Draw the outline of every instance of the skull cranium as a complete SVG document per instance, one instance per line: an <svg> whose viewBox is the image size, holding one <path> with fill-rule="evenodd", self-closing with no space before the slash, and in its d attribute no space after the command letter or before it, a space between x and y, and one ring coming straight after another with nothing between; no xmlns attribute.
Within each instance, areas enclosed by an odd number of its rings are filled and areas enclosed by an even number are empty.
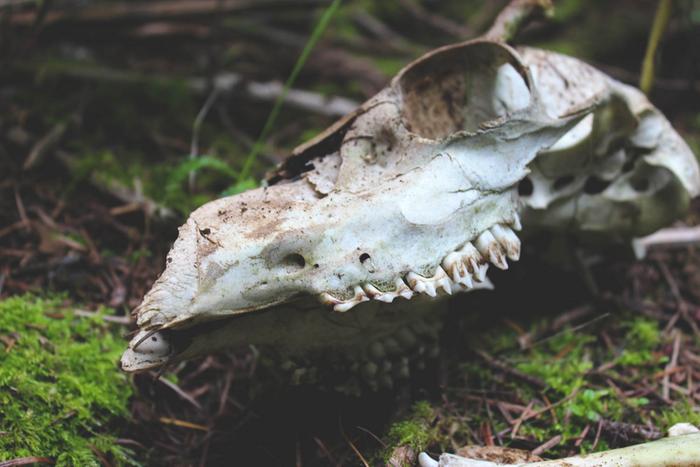
<svg viewBox="0 0 700 467"><path fill-rule="evenodd" d="M476 40L437 49L405 67L383 91L293 154L271 177L269 186L208 203L191 214L169 254L166 269L136 311L140 331L121 360L124 369L135 372L230 345L253 341L296 348L333 346L347 339L347 334L329 328L317 306L299 303L298 297L317 297L336 311L345 312L361 302L372 301L363 316L372 318L360 329L387 332L394 317L377 311L377 304L420 294L429 296L491 286L485 274L488 264L507 269L506 257L517 261L521 245L514 231L520 229L518 185L528 176L535 189L525 200L527 221L543 228L575 227L583 230L608 229L630 235L668 219L646 221L648 203L638 203L643 218L625 229L600 215L600 202L615 207L630 195L621 185L640 170L664 195L654 192L651 203L668 203L663 186L672 185L679 200L696 194L700 185L697 164L689 150L667 122L641 95L573 59L531 49L517 51L498 41ZM598 198L585 193L586 178L596 176L612 183ZM628 176L623 167L634 155L619 154L630 146L647 151ZM563 66L577 72L576 79L563 80L557 75ZM557 191L557 179L572 174L574 181ZM303 339L296 330L306 329Z"/></svg>

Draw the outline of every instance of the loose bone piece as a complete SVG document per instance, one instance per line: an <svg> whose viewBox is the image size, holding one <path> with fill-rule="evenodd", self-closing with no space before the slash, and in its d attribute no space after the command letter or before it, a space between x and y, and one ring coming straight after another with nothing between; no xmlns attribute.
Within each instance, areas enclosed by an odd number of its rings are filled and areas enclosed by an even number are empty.
<svg viewBox="0 0 700 467"><path fill-rule="evenodd" d="M419 460L420 467L608 467L695 467L699 465L700 455L700 433L696 427L686 423L673 425L669 431L669 437L659 440L634 446L556 460L515 464L504 464L488 461L466 458L450 454L444 454L440 456L439 461L434 460L424 453L420 453Z"/></svg>
<svg viewBox="0 0 700 467"><path fill-rule="evenodd" d="M642 194L621 188L604 199L626 205L624 228L593 208L587 211L599 230L628 236L642 234L680 211L658 208L697 195L700 185L697 163L689 149L659 112L638 93L577 60L537 49L514 49L496 40L478 39L436 49L403 68L388 87L314 139L298 148L270 177L267 186L208 203L191 214L167 258L167 267L135 311L140 330L121 359L126 371L140 371L233 345L258 343L281 347L294 340L294 348L346 345L347 335L329 331L326 321L311 315L314 304L296 305L299 298L315 296L338 313L355 314L372 303L405 313L375 313L384 324L367 325L359 339L380 328L384 339L392 321L424 313L401 303L419 296L437 297L459 291L493 287L485 275L489 263L503 270L520 257L520 195L517 187L526 177L546 179L552 168L564 167L575 174L602 173L615 183L631 178L621 165L618 148L643 148L643 156L622 156L625 162L634 159L656 188L644 194L644 203L634 203ZM564 225L589 231L589 222L572 223L571 205L591 203L576 183L561 200L550 194L538 205L539 191L526 198L525 228L561 229ZM305 318L289 319L302 309Z"/></svg>

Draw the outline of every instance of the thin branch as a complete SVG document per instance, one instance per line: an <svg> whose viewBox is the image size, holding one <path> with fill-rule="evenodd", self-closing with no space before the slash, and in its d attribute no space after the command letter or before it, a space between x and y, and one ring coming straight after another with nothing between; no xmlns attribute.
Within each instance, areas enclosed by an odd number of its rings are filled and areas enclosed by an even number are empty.
<svg viewBox="0 0 700 467"><path fill-rule="evenodd" d="M490 29L486 33L484 37L489 39L506 42L513 39L517 33L525 24L536 16L543 15L548 17L553 14L553 5L551 0L513 0L499 13Z"/></svg>
<svg viewBox="0 0 700 467"><path fill-rule="evenodd" d="M220 88L214 87L196 117L193 124L192 136L190 150L189 159L192 160L197 158L199 154L199 138L201 127L209 111L214 104L220 92ZM192 170L188 175L188 184L190 193L194 192L194 188L196 177L196 171Z"/></svg>

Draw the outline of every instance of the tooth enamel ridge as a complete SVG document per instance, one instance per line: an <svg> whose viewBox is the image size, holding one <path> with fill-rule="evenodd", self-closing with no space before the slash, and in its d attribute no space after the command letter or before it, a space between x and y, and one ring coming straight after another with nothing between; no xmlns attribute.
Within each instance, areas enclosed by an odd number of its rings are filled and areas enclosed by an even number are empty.
<svg viewBox="0 0 700 467"><path fill-rule="evenodd" d="M348 299L340 299L329 293L322 293L319 298L322 303L332 306L334 311L345 312L363 302L374 300L390 303L399 297L409 300L416 294L435 298L442 294L451 295L457 292L492 287L486 276L489 262L501 269L507 269L506 256L513 261L519 261L521 243L514 231L519 225L519 219L516 213L510 225L499 223L481 233L474 241L468 241L459 249L448 254L436 268L432 276L426 277L413 271L408 272L404 278L396 278L394 291L383 291L374 285L369 283L354 287L352 297Z"/></svg>

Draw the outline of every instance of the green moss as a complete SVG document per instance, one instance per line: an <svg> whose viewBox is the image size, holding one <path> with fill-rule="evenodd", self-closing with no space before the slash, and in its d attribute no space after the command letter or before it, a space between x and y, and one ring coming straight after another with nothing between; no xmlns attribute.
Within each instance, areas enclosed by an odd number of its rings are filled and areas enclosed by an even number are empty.
<svg viewBox="0 0 700 467"><path fill-rule="evenodd" d="M658 323L644 318L637 318L627 325L628 331L625 348L620 356L618 360L618 364L626 366L643 366L649 364L656 364L661 363L661 359L657 358L652 354L652 350L658 346L661 341L661 336L658 327Z"/></svg>
<svg viewBox="0 0 700 467"><path fill-rule="evenodd" d="M100 317L105 311L92 318L76 317L71 311L58 308L59 300L45 300L27 296L8 298L0 302L0 336L5 349L0 350L0 405L2 409L0 420L0 459L5 460L21 457L36 456L53 458L58 466L93 466L101 465L97 453L109 457L115 465L135 464L128 451L115 443L115 436L110 433L111 424L119 418L127 415L127 404L131 391L127 378L118 368L116 363L123 346L122 338Z"/></svg>
<svg viewBox="0 0 700 467"><path fill-rule="evenodd" d="M437 437L439 436L438 431L432 424L434 416L434 411L428 402L420 401L415 403L410 414L407 418L392 425L389 431L389 446L388 455L395 447L402 446L410 446L416 453L425 450L428 445L436 441Z"/></svg>
<svg viewBox="0 0 700 467"><path fill-rule="evenodd" d="M686 399L675 403L671 409L659 413L655 418L655 423L661 430L667 430L677 423L689 423L695 426L700 426L700 413L692 402Z"/></svg>

